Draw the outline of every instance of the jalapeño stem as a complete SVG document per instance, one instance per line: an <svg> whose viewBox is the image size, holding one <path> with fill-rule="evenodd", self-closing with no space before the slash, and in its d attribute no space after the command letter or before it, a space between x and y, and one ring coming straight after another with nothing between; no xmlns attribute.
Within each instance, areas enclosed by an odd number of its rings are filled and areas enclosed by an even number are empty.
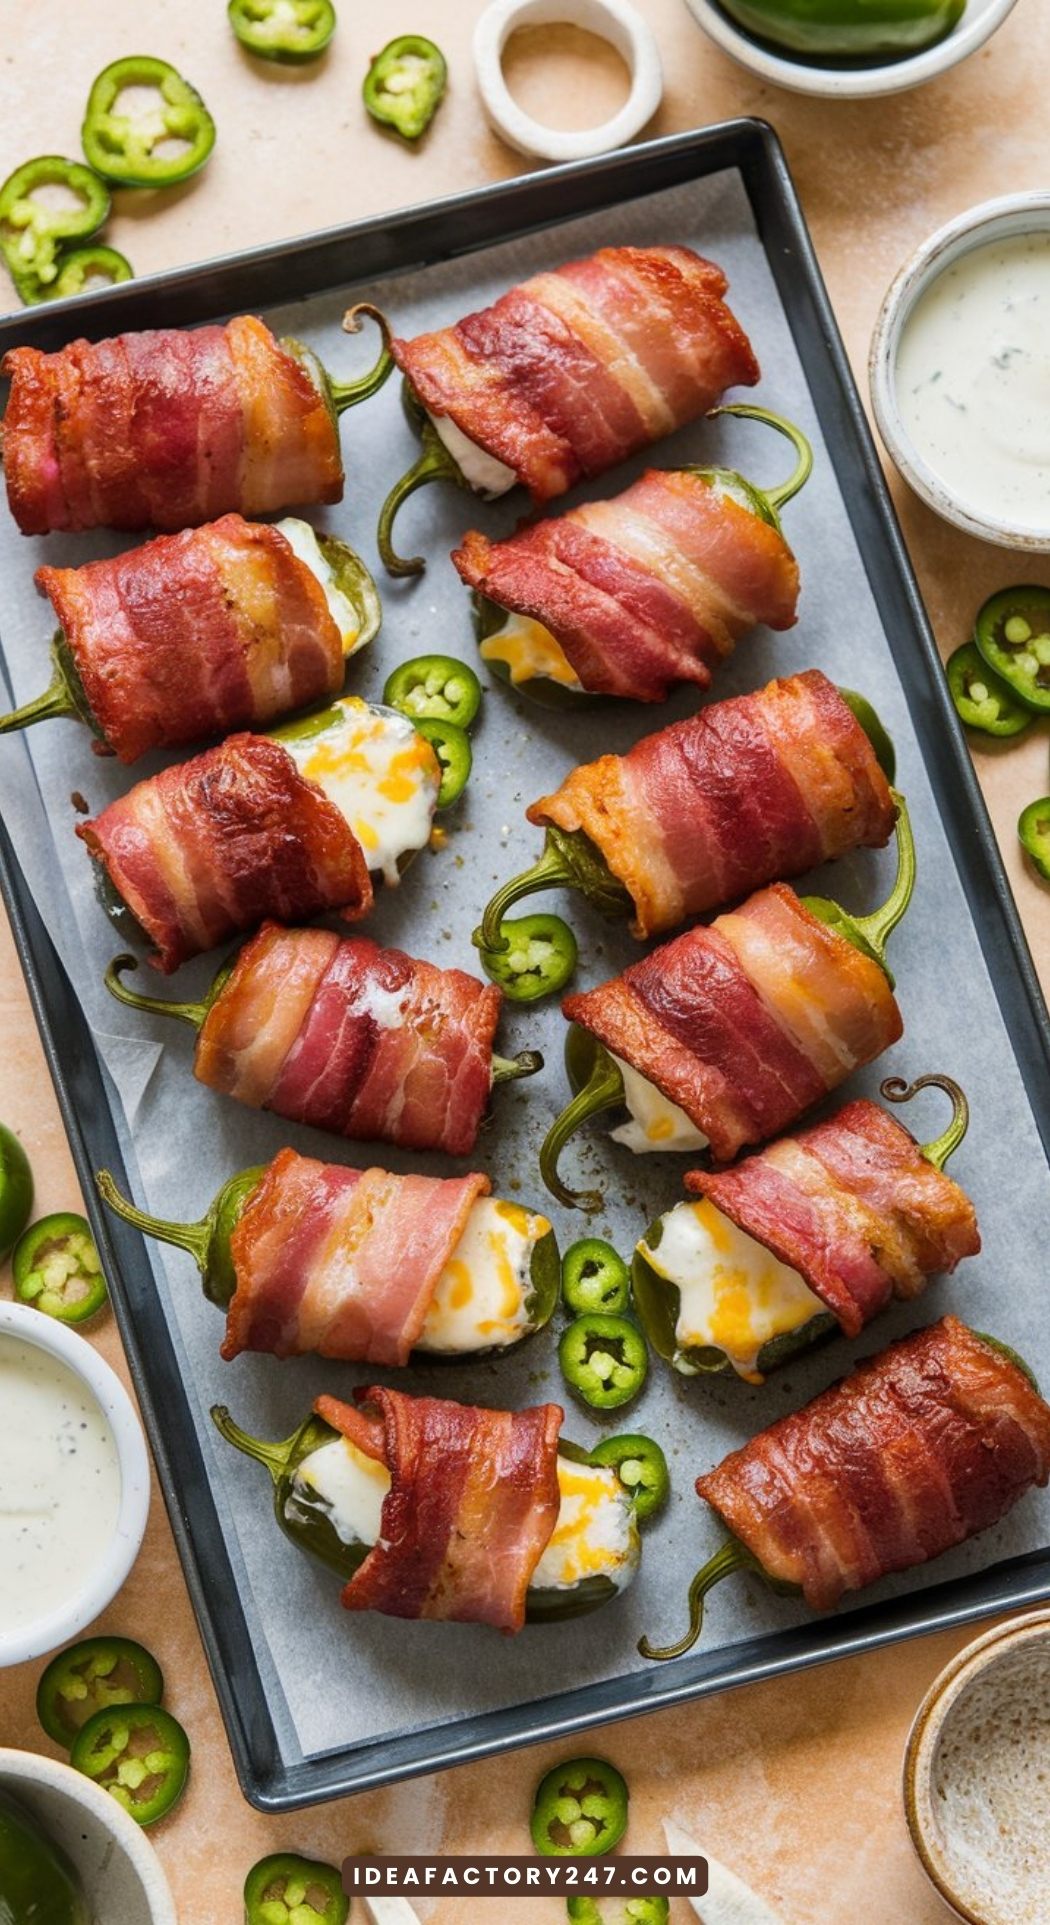
<svg viewBox="0 0 1050 1925"><path fill-rule="evenodd" d="M509 949L509 940L501 935L501 925L509 909L528 894L559 886L578 887L578 880L562 853L552 842L548 833L542 854L530 868L511 878L498 889L487 904L480 924L473 933L472 942L476 948L499 952Z"/></svg>
<svg viewBox="0 0 1050 1925"><path fill-rule="evenodd" d="M242 1453L264 1465L268 1470L276 1487L287 1468L292 1452L299 1439L302 1426L287 1439L270 1442L259 1439L242 1430L235 1422L226 1406L216 1405L211 1407L210 1414L216 1427L225 1440Z"/></svg>
<svg viewBox="0 0 1050 1925"><path fill-rule="evenodd" d="M199 1030L208 1015L215 992L220 984L218 978L208 999L197 1002L181 1002L153 997L129 989L122 980L123 972L138 968L137 958L127 953L122 953L113 959L104 975L104 985L116 999L129 1007L182 1021Z"/></svg>
<svg viewBox="0 0 1050 1925"><path fill-rule="evenodd" d="M922 1156L938 1170L943 1170L946 1163L965 1137L969 1122L969 1105L962 1087L947 1075L932 1073L919 1077L910 1084L900 1077L891 1077L884 1080L880 1087L881 1094L890 1102L897 1103L909 1102L922 1088L940 1088L950 1097L953 1107L952 1117L946 1129L938 1138L920 1147Z"/></svg>
<svg viewBox="0 0 1050 1925"><path fill-rule="evenodd" d="M753 404L738 403L724 405L709 411L708 419L726 415L756 420L772 428L791 442L797 453L796 466L786 481L772 488L758 488L751 484L757 494L762 495L776 519L782 507L799 492L809 478L813 464L812 447L807 437L794 423L776 413Z"/></svg>
<svg viewBox="0 0 1050 1925"><path fill-rule="evenodd" d="M391 347L391 333L389 323L384 313L370 302L358 302L344 314L342 325L345 332L352 334L359 333L361 326L360 316L367 315L375 321L380 330L382 341L380 354L371 371L354 381L341 383L329 380L329 387L333 406L338 415L369 397L381 388L395 367Z"/></svg>
<svg viewBox="0 0 1050 1925"><path fill-rule="evenodd" d="M103 1168L96 1173L96 1186L101 1197L115 1213L144 1234L185 1250L192 1256L203 1277L207 1274L213 1225L207 1217L195 1222L179 1222L160 1219L138 1209L119 1190L111 1173Z"/></svg>
<svg viewBox="0 0 1050 1925"><path fill-rule="evenodd" d="M387 573L396 578L417 576L425 572L426 562L423 556L407 558L398 555L393 544L393 524L402 505L417 490L436 481L450 481L463 488L469 487L458 464L445 446L429 418L424 417L420 429L422 448L419 457L391 488L381 508L377 528L377 547Z"/></svg>
<svg viewBox="0 0 1050 1925"><path fill-rule="evenodd" d="M544 1059L538 1051L526 1050L509 1059L493 1053L492 1060L492 1082L493 1086L527 1077L539 1072L544 1067Z"/></svg>
<svg viewBox="0 0 1050 1925"><path fill-rule="evenodd" d="M545 1138L539 1154L540 1171L545 1185L552 1195L565 1206L580 1208L592 1214L602 1207L603 1197L600 1191L577 1192L570 1189L559 1176L557 1167L560 1155L567 1142L587 1120L605 1110L622 1106L625 1096L622 1073L603 1048L598 1053L589 1077L577 1094L555 1120Z"/></svg>
<svg viewBox="0 0 1050 1925"><path fill-rule="evenodd" d="M916 857L913 831L905 798L897 790L892 790L893 799L898 809L896 828L897 852L897 871L890 894L877 910L866 916L852 916L848 918L885 967L885 945L891 933L904 916L913 894L916 876Z"/></svg>
<svg viewBox="0 0 1050 1925"><path fill-rule="evenodd" d="M0 716L0 734L19 730L44 720L75 715L76 711L64 679L58 671L48 688L38 696L15 710Z"/></svg>
<svg viewBox="0 0 1050 1925"><path fill-rule="evenodd" d="M638 1642L637 1649L645 1659L662 1662L679 1658L695 1645L702 1631L706 1595L723 1579L740 1570L750 1570L764 1575L762 1567L752 1553L738 1540L731 1538L721 1546L697 1573L690 1584L688 1596L689 1624L687 1632L676 1643L663 1647L654 1646L645 1635Z"/></svg>

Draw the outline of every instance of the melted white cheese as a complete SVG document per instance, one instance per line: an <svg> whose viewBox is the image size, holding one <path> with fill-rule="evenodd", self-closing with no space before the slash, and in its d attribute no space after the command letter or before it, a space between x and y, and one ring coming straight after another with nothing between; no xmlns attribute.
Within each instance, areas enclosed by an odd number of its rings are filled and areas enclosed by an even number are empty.
<svg viewBox="0 0 1050 1925"><path fill-rule="evenodd" d="M435 751L408 719L391 710L373 708L357 697L342 697L332 706L333 722L313 734L298 736L278 731L275 736L292 757L304 777L317 783L340 811L360 843L370 870L381 873L389 886L397 885L402 859L421 849L429 841L441 777Z"/></svg>
<svg viewBox="0 0 1050 1925"><path fill-rule="evenodd" d="M544 625L528 617L510 612L502 626L480 642L479 653L484 661L505 664L513 687L533 679L544 677L570 689L580 690L581 683L558 641Z"/></svg>
<svg viewBox="0 0 1050 1925"><path fill-rule="evenodd" d="M557 1465L561 1504L553 1533L537 1565L530 1588L569 1589L590 1576L608 1576L619 1590L628 1585L640 1558L639 1536L631 1502L611 1468L579 1465L559 1455ZM323 1512L342 1542L373 1544L380 1538L382 1505L391 1483L387 1468L370 1458L349 1439L337 1437L310 1453L296 1468L285 1512L291 1518Z"/></svg>
<svg viewBox="0 0 1050 1925"><path fill-rule="evenodd" d="M297 556L310 570L324 591L331 615L342 638L344 655L348 657L360 646L361 626L358 615L348 598L339 587L334 573L319 544L315 530L305 520L287 517L276 524Z"/></svg>
<svg viewBox="0 0 1050 1925"><path fill-rule="evenodd" d="M611 1138L637 1153L699 1151L707 1146L709 1140L693 1123L686 1113L629 1064L614 1056L615 1061L623 1076L626 1105L632 1120L610 1132Z"/></svg>
<svg viewBox="0 0 1050 1925"><path fill-rule="evenodd" d="M517 1204L483 1196L474 1202L462 1235L439 1280L428 1310L418 1348L432 1352L461 1353L515 1344L530 1326L526 1304L531 1291L531 1257L538 1241L551 1230L549 1220Z"/></svg>
<svg viewBox="0 0 1050 1925"><path fill-rule="evenodd" d="M712 1346L724 1352L737 1374L751 1381L762 1381L756 1367L760 1350L772 1339L792 1331L825 1312L826 1306L809 1288L797 1271L780 1261L706 1199L682 1203L661 1217L662 1233L655 1249L643 1240L638 1248L652 1269L679 1288L680 1307L674 1335L680 1350ZM675 1358L680 1367L688 1370L687 1360Z"/></svg>
<svg viewBox="0 0 1050 1925"><path fill-rule="evenodd" d="M444 446L457 464L470 487L485 498L494 499L504 494L517 484L518 477L515 471L470 439L449 416L430 414L429 418Z"/></svg>

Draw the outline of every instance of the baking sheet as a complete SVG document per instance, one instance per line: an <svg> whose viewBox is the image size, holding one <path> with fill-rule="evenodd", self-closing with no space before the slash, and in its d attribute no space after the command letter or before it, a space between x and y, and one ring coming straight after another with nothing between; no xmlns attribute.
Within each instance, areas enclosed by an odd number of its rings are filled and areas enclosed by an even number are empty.
<svg viewBox="0 0 1050 1925"><path fill-rule="evenodd" d="M298 1556L273 1525L265 1474L214 1439L206 1407L220 1399L248 1429L276 1437L291 1430L319 1388L342 1394L374 1374L348 1366L247 1357L228 1367L217 1357L222 1318L202 1299L190 1259L150 1246L157 1290L190 1399L283 1757L292 1761L536 1700L560 1684L585 1685L641 1672L647 1690L658 1675L634 1651L638 1634L675 1635L689 1577L720 1536L692 1493L692 1477L745 1437L837 1376L850 1358L949 1307L1019 1346L1044 1378L1050 1374L1040 1275L1050 1176L970 914L929 787L895 667L740 176L734 169L367 290L407 333L448 320L526 274L602 244L664 237L701 247L727 268L732 304L753 337L765 374L753 397L798 419L815 440L815 476L785 514L804 580L800 626L784 637L752 636L717 683L716 696L760 685L771 674L815 665L873 698L898 743L899 777L914 815L921 868L917 899L891 950L907 1030L903 1042L849 1088L875 1093L881 1076L942 1069L961 1078L974 1100L972 1133L951 1167L978 1202L985 1251L920 1303L894 1311L854 1346L837 1343L758 1388L685 1382L656 1364L644 1398L601 1425L564 1395L551 1330L504 1361L418 1369L395 1380L431 1393L511 1405L553 1396L569 1405L564 1432L584 1443L628 1425L657 1435L667 1450L676 1489L668 1513L648 1535L641 1575L629 1594L595 1619L526 1631L511 1644L475 1628L401 1624L341 1614L336 1581ZM92 754L87 733L61 722L0 744L0 805L38 906L78 993L121 1104L123 1142L138 1201L162 1216L197 1216L230 1171L273 1154L283 1143L344 1162L371 1160L368 1151L229 1104L198 1087L190 1075L191 1033L120 1010L98 985L104 965L119 946L94 898L90 862L74 834L73 790L98 809L133 777ZM398 891L381 899L370 931L434 960L472 967L469 933L494 883L532 858L542 838L522 820L525 803L556 784L574 760L618 748L693 706L688 691L660 711L630 707L557 718L495 688L475 738L475 773L444 852L420 856ZM351 674L355 691L376 696L393 661L432 647L473 659L468 607L446 552L469 522L502 534L522 510L520 495L486 508L449 489L415 496L398 529L402 549L425 548L432 565L421 584L381 584L384 632ZM566 1092L560 1064L561 1018L544 1005L505 1018L500 1047L540 1046L548 1059L543 1077L497 1093L494 1118L472 1163L490 1173L494 1190L544 1205L534 1151ZM42 560L75 563L123 545L108 535L21 540L6 517L0 525L0 633L17 700L34 695L47 679L48 609L32 593L31 570ZM392 385L343 424L350 479L345 503L309 518L345 536L374 562L371 532L379 496L415 452ZM595 1134L565 1160L569 1175L606 1180L608 1211L593 1224L628 1250L651 1216L679 1198L682 1159L632 1157ZM759 481L780 478L791 451L753 423L694 426L660 447L659 461L728 460ZM873 1595L907 1592L1045 1545L1050 1506L1045 1496L1030 1496L998 1530ZM739 1579L712 1602L704 1644L709 1655L806 1618L799 1608ZM342 293L267 314L277 330L302 333L336 372L358 365L366 349L341 335ZM638 951L573 898L563 904L581 936L583 983L611 974ZM894 860L891 851L842 863L817 882L856 907L873 906L886 891ZM907 1117L920 1136L939 1133L944 1105L931 1093ZM182 971L169 993L192 996L208 982L215 958ZM577 1214L551 1209L564 1244L590 1226ZM582 491L598 497L628 484L641 461ZM413 1160L385 1147L374 1158L404 1170ZM415 1160L433 1171L466 1166L435 1157Z"/></svg>

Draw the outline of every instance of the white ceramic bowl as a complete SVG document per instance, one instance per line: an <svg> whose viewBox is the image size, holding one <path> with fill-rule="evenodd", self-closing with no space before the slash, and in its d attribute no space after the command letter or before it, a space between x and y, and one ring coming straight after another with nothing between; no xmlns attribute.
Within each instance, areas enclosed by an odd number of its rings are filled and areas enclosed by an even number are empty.
<svg viewBox="0 0 1050 1925"><path fill-rule="evenodd" d="M1044 190L1007 196L979 203L937 230L901 269L887 292L873 333L869 361L870 390L874 412L883 441L893 461L915 492L940 516L976 538L1001 546L1031 553L1050 552L1050 504L1045 529L1019 528L980 513L960 499L923 459L910 440L903 425L896 393L897 358L903 329L919 297L942 272L970 250L1000 240L1050 230L1050 193Z"/></svg>
<svg viewBox="0 0 1050 1925"><path fill-rule="evenodd" d="M0 1301L0 1337L8 1335L37 1346L65 1364L75 1374L100 1406L114 1438L121 1476L121 1496L116 1526L107 1553L87 1574L82 1588L70 1594L57 1608L31 1625L0 1636L0 1668L46 1654L79 1634L110 1602L123 1583L139 1551L147 1520L149 1501L149 1461L141 1425L125 1389L113 1371L82 1335L30 1306Z"/></svg>
<svg viewBox="0 0 1050 1925"><path fill-rule="evenodd" d="M1045 1755L1050 1733L1050 1611L1041 1609L992 1628L963 1649L936 1678L918 1710L906 1746L903 1779L905 1813L912 1842L926 1874L945 1904L967 1925L1042 1925L1047 1918L1046 1853L1038 1816L1033 1827L1033 1797L1039 1812L1045 1811ZM1033 1849L1023 1853L1015 1822L1018 1813L1028 1818L1028 1838L1037 1833ZM993 1787L986 1779L989 1750L1001 1761Z"/></svg>
<svg viewBox="0 0 1050 1925"><path fill-rule="evenodd" d="M172 1896L159 1860L145 1833L111 1796L67 1764L20 1750L0 1748L0 1787L17 1798L63 1850L79 1872L89 1904L91 1919L101 1925L170 1925L179 1925Z"/></svg>
<svg viewBox="0 0 1050 1925"><path fill-rule="evenodd" d="M874 97L916 87L946 71L981 47L995 32L1016 4L1016 0L967 0L966 10L953 32L935 46L900 60L869 67L859 67L812 64L766 49L736 25L714 0L685 0L703 31L734 59L764 79L794 92L840 98Z"/></svg>

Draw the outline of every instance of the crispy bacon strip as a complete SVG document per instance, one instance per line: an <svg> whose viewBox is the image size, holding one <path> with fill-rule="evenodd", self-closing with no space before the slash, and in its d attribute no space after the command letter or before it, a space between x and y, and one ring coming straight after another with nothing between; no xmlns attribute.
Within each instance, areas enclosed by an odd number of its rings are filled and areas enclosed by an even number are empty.
<svg viewBox="0 0 1050 1925"><path fill-rule="evenodd" d="M562 1010L679 1105L708 1139L716 1161L730 1161L742 1147L779 1134L859 1066L873 1060L903 1033L899 1011L881 967L808 911L792 890L780 884L754 894L736 911L675 938L605 984L565 999Z"/></svg>
<svg viewBox="0 0 1050 1925"><path fill-rule="evenodd" d="M11 511L24 535L94 527L179 529L235 510L261 516L297 503L339 501L344 477L336 424L319 387L305 366L255 317L239 317L223 326L135 332L92 344L82 338L51 354L27 347L11 350L0 365L12 386L4 421L4 470Z"/></svg>
<svg viewBox="0 0 1050 1925"><path fill-rule="evenodd" d="M643 701L662 701L677 682L692 682L703 690L737 641L759 623L785 630L795 622L799 580L795 559L779 531L696 472L650 470L622 494L519 529L511 538L495 543L470 530L451 557L464 582L497 606L540 622L557 640L585 690Z"/></svg>
<svg viewBox="0 0 1050 1925"><path fill-rule="evenodd" d="M375 1610L401 1618L486 1623L510 1635L523 1628L528 1585L556 1524L560 1503L556 1448L564 1410L550 1403L512 1414L374 1387L357 1394L364 1404L363 1412L325 1395L313 1407L325 1421L386 1464L393 1482L383 1505L381 1536L343 1592L342 1602L349 1611Z"/></svg>
<svg viewBox="0 0 1050 1925"><path fill-rule="evenodd" d="M491 1089L493 1044L502 1001L500 990L456 969L443 969L362 937L343 939L325 930L293 930L268 922L239 953L231 974L201 1027L194 1068L200 1081L247 1104L348 1137L465 1154L472 1150Z"/></svg>
<svg viewBox="0 0 1050 1925"><path fill-rule="evenodd" d="M365 855L342 814L317 785L305 779L280 743L244 732L190 760L144 780L76 830L156 947L153 964L164 973L268 916L308 917L333 908L353 920L369 910L374 896Z"/></svg>
<svg viewBox="0 0 1050 1925"><path fill-rule="evenodd" d="M844 1594L933 1558L1000 1520L1030 1487L1050 1480L1050 1409L1015 1363L950 1315L868 1359L797 1413L784 1416L696 1482L698 1491L774 1578L801 1586L811 1609L830 1610Z"/></svg>
<svg viewBox="0 0 1050 1925"><path fill-rule="evenodd" d="M486 308L436 332L392 342L393 353L420 401L435 417L447 416L469 439L511 468L536 501L546 501L708 411L732 385L754 385L760 374L749 341L723 299L728 284L720 269L683 246L605 248L583 260L534 276Z"/></svg>
<svg viewBox="0 0 1050 1925"><path fill-rule="evenodd" d="M741 1228L799 1273L833 1313L846 1334L853 1337L894 1298L917 1296L932 1275L952 1272L961 1259L979 1252L980 1240L973 1204L959 1186L924 1157L910 1132L873 1102L858 1098L828 1119L751 1155L729 1170L715 1173L698 1170L686 1175L686 1188L708 1198Z"/></svg>
<svg viewBox="0 0 1050 1925"><path fill-rule="evenodd" d="M157 538L123 555L68 568L41 567L34 578L54 607L94 717L110 749L127 765L151 749L175 746L268 720L339 693L344 675L342 640L321 585L278 528L230 514L207 526Z"/></svg>
<svg viewBox="0 0 1050 1925"><path fill-rule="evenodd" d="M745 696L724 700L637 742L625 756L607 755L573 770L557 791L529 807L528 820L586 834L635 901L634 933L641 938L658 935L772 880L788 878L859 847L883 847L891 835L897 810L869 740L835 687L820 671L810 670Z"/></svg>
<svg viewBox="0 0 1050 1925"><path fill-rule="evenodd" d="M437 1285L463 1234L474 1201L489 1191L489 1180L479 1173L451 1179L395 1174L376 1168L362 1171L326 1164L286 1148L273 1159L238 1220L230 1241L237 1288L229 1307L222 1354L228 1361L246 1350L265 1351L280 1357L313 1353L346 1361L403 1367L420 1337Z"/></svg>

